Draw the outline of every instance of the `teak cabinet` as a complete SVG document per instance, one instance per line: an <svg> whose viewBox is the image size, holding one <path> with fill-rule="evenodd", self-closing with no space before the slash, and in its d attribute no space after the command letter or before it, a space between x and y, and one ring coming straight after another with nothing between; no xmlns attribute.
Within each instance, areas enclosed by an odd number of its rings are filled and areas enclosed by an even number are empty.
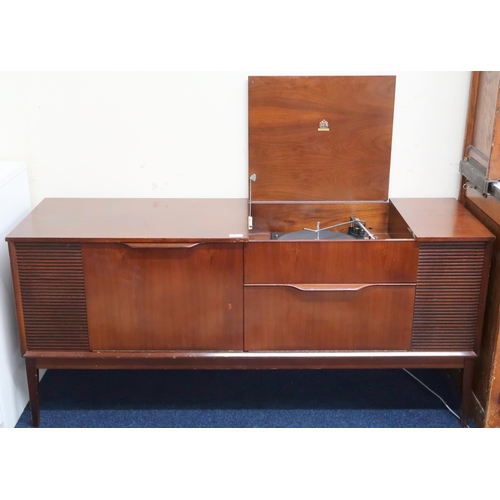
<svg viewBox="0 0 500 500"><path fill-rule="evenodd" d="M38 370L42 368L227 369L292 368L315 369L350 368L462 368L462 425L470 415L472 368L479 351L486 294L494 236L455 199L387 199L395 81L394 77L253 77L249 79L249 199L46 199L8 236L23 356L26 360L33 424L39 426ZM274 239L274 234L342 224L351 217L364 221L373 238L347 239L345 224L336 228L335 240Z"/></svg>
<svg viewBox="0 0 500 500"><path fill-rule="evenodd" d="M409 226L415 237L372 240L290 242L251 240L246 229L246 200L165 200L45 199L8 237L23 355L26 359L34 425L39 425L38 368L314 368L419 367L464 368L464 419L468 413L471 363L478 351L493 236L454 199L432 200L434 217L424 216ZM224 205L230 214L239 211L241 222L220 220L211 238L178 238L168 234L168 223L162 236L146 236L147 230L136 230L132 225L149 226L152 235L163 220L148 218L156 214L154 204L171 206L165 219L187 212L193 203L203 208L203 217L211 218ZM428 199L396 201L390 206L404 214L424 212ZM451 225L440 235L426 236L427 224L432 228L446 217ZM119 211L121 220L103 215Z"/></svg>

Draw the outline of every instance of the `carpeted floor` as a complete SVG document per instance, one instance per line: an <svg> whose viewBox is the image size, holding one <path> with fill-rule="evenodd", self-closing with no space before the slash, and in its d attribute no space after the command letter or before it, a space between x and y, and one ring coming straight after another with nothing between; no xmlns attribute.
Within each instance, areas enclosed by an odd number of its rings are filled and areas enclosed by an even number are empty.
<svg viewBox="0 0 500 500"><path fill-rule="evenodd" d="M41 381L41 427L50 428L338 428L453 428L460 427L459 421L437 397L402 370L217 370L195 371L49 370ZM445 400L455 413L459 413L459 397L449 372L442 370L411 370L415 375ZM23 413L16 427L31 427L29 405Z"/></svg>

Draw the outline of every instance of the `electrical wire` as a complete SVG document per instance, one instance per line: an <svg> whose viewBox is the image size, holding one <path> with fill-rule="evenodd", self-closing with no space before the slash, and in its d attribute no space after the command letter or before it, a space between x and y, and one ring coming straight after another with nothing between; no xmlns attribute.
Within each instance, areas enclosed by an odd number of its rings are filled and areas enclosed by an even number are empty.
<svg viewBox="0 0 500 500"><path fill-rule="evenodd" d="M434 395L439 399L442 401L442 402L451 413L460 421L460 416L455 413L445 401L444 399L431 389L423 382L417 377L408 370L404 368L402 369ZM469 428L468 424L467 427Z"/></svg>

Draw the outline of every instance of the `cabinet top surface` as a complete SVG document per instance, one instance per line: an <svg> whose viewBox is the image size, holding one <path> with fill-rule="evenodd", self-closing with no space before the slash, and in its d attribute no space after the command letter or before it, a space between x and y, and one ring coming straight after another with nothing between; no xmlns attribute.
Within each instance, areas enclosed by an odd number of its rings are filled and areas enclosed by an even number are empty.
<svg viewBox="0 0 500 500"><path fill-rule="evenodd" d="M248 241L249 237L247 226L248 199L189 199L59 198L46 198L5 238L12 241L19 240L116 241L188 241L237 242ZM406 198L390 200L418 240L474 239L491 240L494 236L454 198L424 198L418 199Z"/></svg>
<svg viewBox="0 0 500 500"><path fill-rule="evenodd" d="M453 198L424 198L418 199L408 198L390 199L393 204L402 216L417 239L422 240L444 240L448 239L467 240L493 240L495 236L473 216L463 205Z"/></svg>
<svg viewBox="0 0 500 500"><path fill-rule="evenodd" d="M248 239L247 218L248 203L246 199L146 199L94 198L90 199L74 198L46 198L7 236L7 240L25 239L106 240L132 240L205 241L244 241Z"/></svg>

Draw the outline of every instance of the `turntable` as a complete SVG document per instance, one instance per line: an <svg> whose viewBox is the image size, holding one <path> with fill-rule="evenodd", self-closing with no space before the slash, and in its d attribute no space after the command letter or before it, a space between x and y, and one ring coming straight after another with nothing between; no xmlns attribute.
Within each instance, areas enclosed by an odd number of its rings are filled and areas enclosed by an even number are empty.
<svg viewBox="0 0 500 500"><path fill-rule="evenodd" d="M305 228L301 231L285 232L284 233L276 232L271 233L271 239L276 240L322 240L355 239L359 238L366 239L376 239L376 236L372 234L366 226L366 221L362 221L354 217L350 217L350 221L333 225L328 227L321 227L321 223L318 221L315 229ZM347 233L339 231L334 231L332 230L338 228L349 225Z"/></svg>

